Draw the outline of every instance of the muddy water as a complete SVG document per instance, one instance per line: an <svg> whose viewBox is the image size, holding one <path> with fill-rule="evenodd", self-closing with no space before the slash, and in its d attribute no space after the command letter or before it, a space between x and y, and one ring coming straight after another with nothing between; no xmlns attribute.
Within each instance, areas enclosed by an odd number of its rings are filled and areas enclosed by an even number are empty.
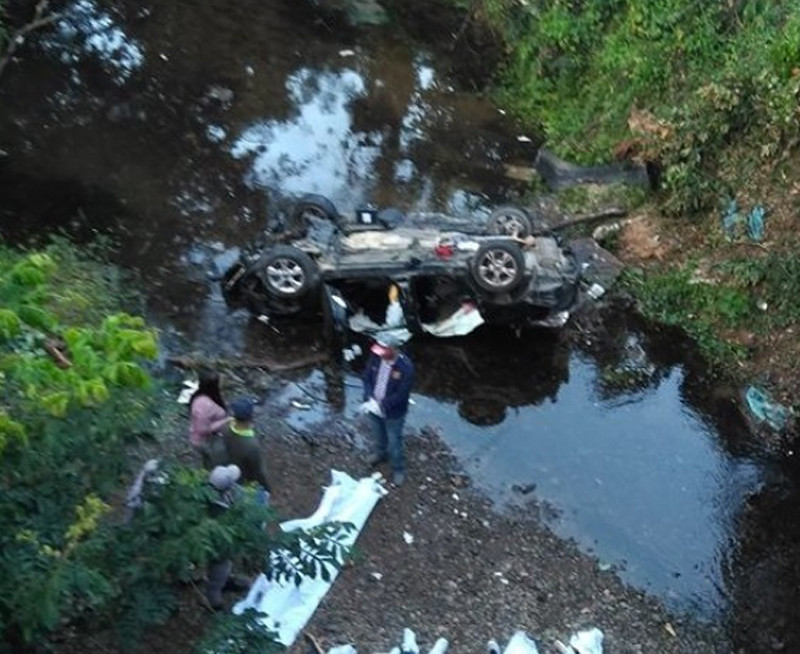
<svg viewBox="0 0 800 654"><path fill-rule="evenodd" d="M119 261L137 270L148 293L151 315L162 327L168 348L212 353L282 351L318 341L318 326L280 331L226 311L212 279L272 222L279 221L292 195L306 191L328 194L344 212L366 203L471 214L480 219L497 202L514 200L524 189L504 177L502 164L529 161L534 149L494 105L462 88L446 73L451 62L390 32L340 29L318 18L305 3L246 0L235 4L212 1L137 3L73 1L53 32L42 35L7 72L0 85L0 231L9 239L41 238L59 227L80 239L107 232L120 242ZM767 471L741 448L743 425L730 412L730 401L711 395L681 354L664 354L667 344L621 318L599 348L529 332L520 338L487 331L459 342L413 344L420 375L410 426L436 425L477 484L508 510L533 513L599 556L600 565L617 567L628 580L666 598L672 605L714 616L727 602L728 567L737 550L736 520L748 495L758 490ZM353 413L358 381L349 370L312 371L299 382L321 400L293 416L298 428ZM271 401L289 403L296 386Z"/></svg>

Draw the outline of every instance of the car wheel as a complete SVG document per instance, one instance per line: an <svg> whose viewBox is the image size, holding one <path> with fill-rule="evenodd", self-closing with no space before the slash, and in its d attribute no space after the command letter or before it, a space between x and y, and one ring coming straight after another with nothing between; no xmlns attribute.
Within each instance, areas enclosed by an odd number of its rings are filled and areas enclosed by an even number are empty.
<svg viewBox="0 0 800 654"><path fill-rule="evenodd" d="M279 245L271 249L263 255L257 266L259 275L265 286L268 293L281 298L296 299L303 297L315 287L317 282L317 268L310 256L298 248L286 245Z"/></svg>
<svg viewBox="0 0 800 654"><path fill-rule="evenodd" d="M479 248L472 261L472 273L476 284L483 290L493 294L498 294L511 291L521 283L525 274L525 262L523 254L519 246L513 242L496 241L486 243Z"/></svg>
<svg viewBox="0 0 800 654"><path fill-rule="evenodd" d="M526 211L520 208L512 206L504 206L496 209L492 212L487 220L487 228L490 234L506 236L518 238L525 238L531 234L534 226L532 220Z"/></svg>
<svg viewBox="0 0 800 654"><path fill-rule="evenodd" d="M314 194L310 194L302 197L295 206L292 215L292 219L293 225L302 230L308 229L309 223L313 220L326 220L338 225L339 215L332 201L325 196Z"/></svg>

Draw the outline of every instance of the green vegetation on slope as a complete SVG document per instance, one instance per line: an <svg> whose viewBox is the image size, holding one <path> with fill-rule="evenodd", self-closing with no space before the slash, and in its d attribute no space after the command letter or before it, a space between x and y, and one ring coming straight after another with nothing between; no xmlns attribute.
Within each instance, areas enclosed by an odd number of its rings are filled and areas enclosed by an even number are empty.
<svg viewBox="0 0 800 654"><path fill-rule="evenodd" d="M684 214L709 205L722 188L715 171L728 144L738 137L753 143L753 156L769 162L800 139L798 96L800 89L800 0L773 2L765 0L710 1L676 0L481 0L485 14L498 22L511 50L499 93L501 102L525 120L540 125L550 147L569 158L588 163L610 160L616 147L625 142L639 154L662 163L670 210Z"/></svg>
<svg viewBox="0 0 800 654"><path fill-rule="evenodd" d="M41 251L23 252L0 245L0 547L0 652L21 653L43 647L52 632L59 629L112 630L126 647L133 648L149 626L167 621L176 605L177 583L193 580L209 561L235 557L252 571L264 570L271 548L287 547L299 563L274 566L270 572L292 580L298 572L323 575L343 554L335 541L340 527L334 525L310 534L283 534L274 527L274 513L254 501L240 501L222 515L212 516L208 508L215 494L205 481L205 472L162 462L160 483L146 486L144 507L128 522L122 519L121 500L133 476L128 456L146 434L158 434L161 404L168 402L149 373L147 362L157 355L156 335L141 318L123 312L120 300L125 294L119 271L96 257L78 253L68 242L58 241ZM248 618L222 618L197 651L262 653L274 650L275 643L265 629Z"/></svg>

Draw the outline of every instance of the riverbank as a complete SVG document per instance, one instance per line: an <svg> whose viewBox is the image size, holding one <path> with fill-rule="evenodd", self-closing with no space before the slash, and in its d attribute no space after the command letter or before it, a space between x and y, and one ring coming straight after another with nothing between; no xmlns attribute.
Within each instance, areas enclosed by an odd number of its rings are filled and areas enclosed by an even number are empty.
<svg viewBox="0 0 800 654"><path fill-rule="evenodd" d="M397 640L406 626L415 630L424 651L439 637L449 638L453 652L476 650L490 637L503 641L519 628L536 638L544 653L552 650L555 639L565 641L574 630L592 625L604 630L606 651L618 654L643 654L656 651L668 654L720 653L730 651L730 640L722 625L697 621L690 615L671 614L659 601L621 582L614 569L553 534L541 521L541 513L550 510L532 498L513 512L501 512L472 482L443 441L439 429L434 425L418 430L408 429L409 482L381 500L356 546L353 563L343 571L306 628L325 647L354 642L359 652L383 651ZM354 476L371 474L364 460L368 438L365 424L339 416L292 426L304 410L293 407L284 390L295 378L252 373L246 382L256 381L267 399L257 412L257 427L265 436L276 509L286 517L305 516L314 511L331 469L343 470ZM137 651L159 653L187 651L202 633L205 611L197 595L188 588L177 610L164 627L154 628ZM118 653L105 633L79 633L59 643L58 652L70 654L92 649L105 654ZM161 443L161 451L189 463L193 462L180 432ZM300 640L290 651L305 652L308 647ZM298 403L315 402L301 393ZM413 543L406 543L404 532L413 535ZM240 393L248 389L233 382Z"/></svg>

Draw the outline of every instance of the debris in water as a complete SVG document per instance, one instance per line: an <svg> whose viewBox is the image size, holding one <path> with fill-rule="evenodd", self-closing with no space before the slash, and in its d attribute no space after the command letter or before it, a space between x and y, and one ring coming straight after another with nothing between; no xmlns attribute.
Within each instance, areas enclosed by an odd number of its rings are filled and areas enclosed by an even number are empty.
<svg viewBox="0 0 800 654"><path fill-rule="evenodd" d="M309 410L312 408L311 404L303 403L299 401L295 400L291 400L291 406L294 408L301 410Z"/></svg>
<svg viewBox="0 0 800 654"><path fill-rule="evenodd" d="M534 483L530 483L525 485L516 484L512 485L512 490L519 493L523 495L527 495L536 490L537 485Z"/></svg>
<svg viewBox="0 0 800 654"><path fill-rule="evenodd" d="M591 287L587 291L587 295L591 298L595 300L599 299L605 292L605 288L599 284L593 283Z"/></svg>

